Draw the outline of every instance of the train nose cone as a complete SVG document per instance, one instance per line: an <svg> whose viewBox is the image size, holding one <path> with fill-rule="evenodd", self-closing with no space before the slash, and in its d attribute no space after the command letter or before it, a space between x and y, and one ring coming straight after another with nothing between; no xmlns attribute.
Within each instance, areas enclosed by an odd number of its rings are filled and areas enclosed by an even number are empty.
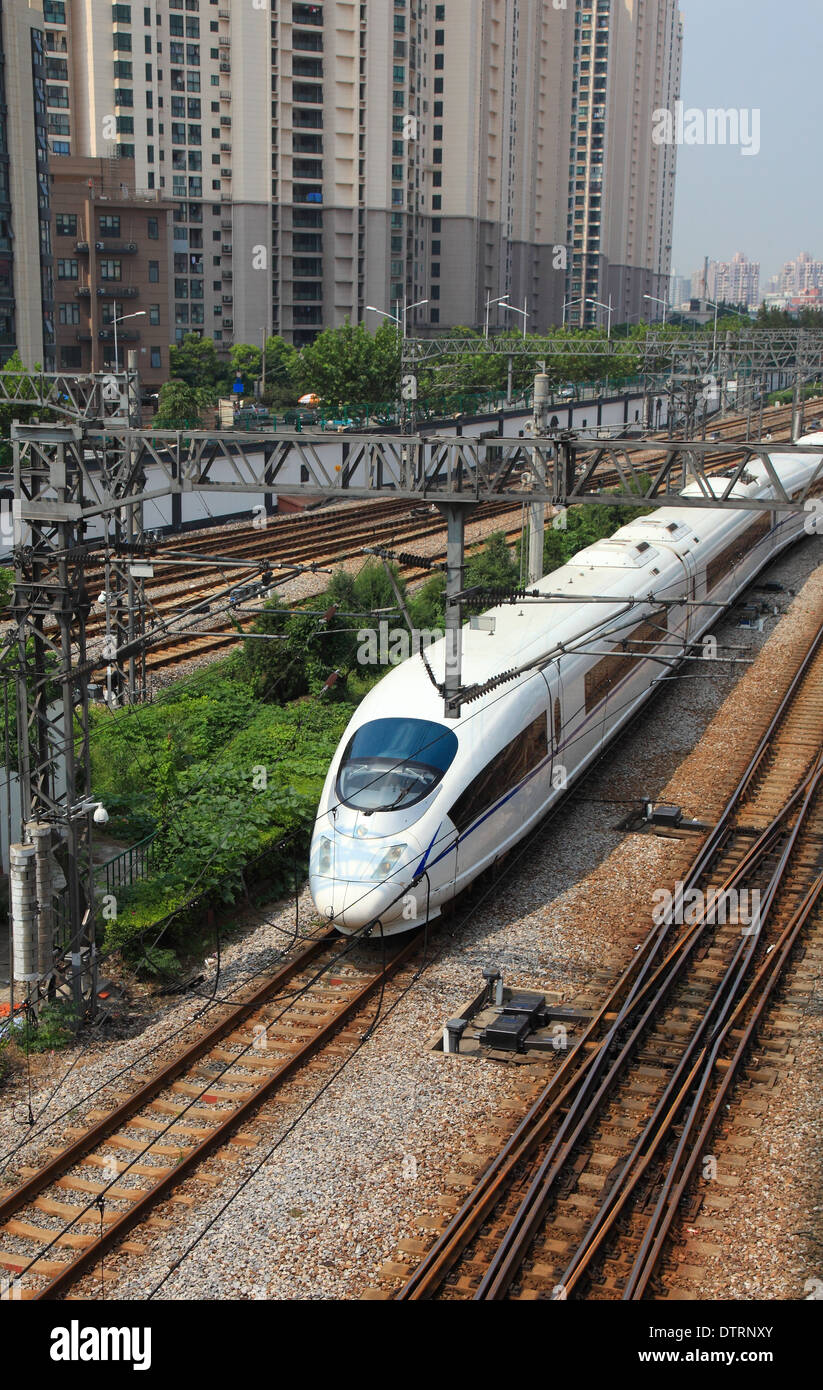
<svg viewBox="0 0 823 1390"><path fill-rule="evenodd" d="M391 920L402 915L406 886L397 880L390 885L323 879L312 877L310 884L313 900L318 911L323 918L349 930L356 930L384 918Z"/></svg>

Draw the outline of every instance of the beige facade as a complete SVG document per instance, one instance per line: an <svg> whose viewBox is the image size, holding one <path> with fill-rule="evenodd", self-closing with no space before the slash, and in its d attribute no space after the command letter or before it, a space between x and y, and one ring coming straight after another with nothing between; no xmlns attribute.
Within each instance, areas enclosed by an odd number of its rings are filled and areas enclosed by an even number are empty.
<svg viewBox="0 0 823 1390"><path fill-rule="evenodd" d="M651 143L652 110L673 102L679 91L681 33L674 0L442 0L316 0L278 0L278 4L171 0L166 4L112 4L110 0L52 0L47 35L55 63L49 112L52 153L135 158L135 185L174 201L171 257L174 333L205 332L223 348L275 331L298 344L347 319L378 325L368 305L390 313L424 300L407 318L410 330L435 332L458 324L483 324L487 301L507 296L512 308L492 307L491 327L527 327L535 332L561 320L567 298L613 299L617 318L642 311L644 292L665 296L670 257L675 151ZM583 305L582 322L594 322L601 311Z"/></svg>
<svg viewBox="0 0 823 1390"><path fill-rule="evenodd" d="M26 0L4 0L0 8L0 54L2 65L0 164L0 360L6 360L16 348L26 366L38 364L46 370L54 370L54 321L49 214L49 194L44 103L45 77L42 9Z"/></svg>

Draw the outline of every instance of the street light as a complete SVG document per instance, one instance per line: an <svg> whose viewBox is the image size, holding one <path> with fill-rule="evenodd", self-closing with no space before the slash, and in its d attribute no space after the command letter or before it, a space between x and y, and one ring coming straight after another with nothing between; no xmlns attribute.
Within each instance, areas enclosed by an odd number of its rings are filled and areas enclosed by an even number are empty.
<svg viewBox="0 0 823 1390"><path fill-rule="evenodd" d="M712 368L714 369L716 359L717 337L717 330L719 305L713 301L705 299L705 303L709 306L713 307L715 311L714 318L713 344L712 359Z"/></svg>
<svg viewBox="0 0 823 1390"><path fill-rule="evenodd" d="M667 307L667 303L664 299L644 293L644 299L659 303L663 305L663 326L665 327L666 323Z"/></svg>
<svg viewBox="0 0 823 1390"><path fill-rule="evenodd" d="M414 309L428 304L429 300L427 299L408 305L404 296L404 303L401 316L396 315L378 308L377 306L370 305L366 306L366 311L375 312L382 316L395 322L401 329L404 340L407 335L407 316Z"/></svg>
<svg viewBox="0 0 823 1390"><path fill-rule="evenodd" d="M119 373L118 358L118 345L117 324L132 318L146 316L146 311L138 311L128 315L113 318L112 322L114 330L114 340L115 362L114 364L115 374ZM113 308L117 307L115 301Z"/></svg>
<svg viewBox="0 0 823 1390"><path fill-rule="evenodd" d="M488 293L486 304L484 326L484 338L488 340L489 331L490 308L494 305L503 305L510 307L506 302L508 299L508 293L501 297L494 299L491 298L491 292Z"/></svg>
<svg viewBox="0 0 823 1390"><path fill-rule="evenodd" d="M608 305L590 298L586 298L586 303L591 304L602 309L607 310L608 314L608 327L607 336L610 340L612 313L612 295L610 295Z"/></svg>
<svg viewBox="0 0 823 1390"><path fill-rule="evenodd" d="M562 326L565 327L566 321L566 309L584 301L580 298L573 300L564 302L562 309L563 313Z"/></svg>
<svg viewBox="0 0 823 1390"><path fill-rule="evenodd" d="M526 309L528 299L524 299L524 308L520 309L513 305L500 301L504 309L512 311L519 314L523 317L523 338L526 339L527 320L529 315Z"/></svg>

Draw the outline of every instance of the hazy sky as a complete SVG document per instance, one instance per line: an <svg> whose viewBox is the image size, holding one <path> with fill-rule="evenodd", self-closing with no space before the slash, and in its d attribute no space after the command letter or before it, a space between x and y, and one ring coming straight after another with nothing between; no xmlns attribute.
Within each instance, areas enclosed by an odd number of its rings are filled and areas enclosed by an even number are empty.
<svg viewBox="0 0 823 1390"><path fill-rule="evenodd" d="M823 110L821 62L823 58L823 3L819 0L679 0L684 22L684 58L681 96L685 107L760 110L760 154L745 158L737 147L681 145L678 152L673 259L678 274L689 274L702 265L704 256L727 261L738 250L761 262L761 288L766 289L769 276L802 250L823 259Z"/></svg>

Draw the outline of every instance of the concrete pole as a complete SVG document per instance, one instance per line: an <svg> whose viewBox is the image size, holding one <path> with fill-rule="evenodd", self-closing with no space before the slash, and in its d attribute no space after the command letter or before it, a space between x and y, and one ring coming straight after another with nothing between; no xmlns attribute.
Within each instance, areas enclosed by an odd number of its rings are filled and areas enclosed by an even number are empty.
<svg viewBox="0 0 823 1390"><path fill-rule="evenodd" d="M23 843L9 846L10 911L12 930L13 958L11 963L13 979L20 981L31 981L39 976L38 964L37 893L35 870L35 845Z"/></svg>
<svg viewBox="0 0 823 1390"><path fill-rule="evenodd" d="M38 973L42 979L49 971L53 965L54 939L53 889L51 863L51 827L45 823L30 823L26 828L28 837L35 847L35 880L37 901Z"/></svg>
<svg viewBox="0 0 823 1390"><path fill-rule="evenodd" d="M544 576L544 545L545 503L536 502L529 505L529 549L528 584L534 584ZM533 407L533 432L536 437L544 437L548 428L549 398L549 377L544 373L540 373L535 377ZM533 449L532 471L536 481L545 484L544 472L538 449Z"/></svg>
<svg viewBox="0 0 823 1390"><path fill-rule="evenodd" d="M803 372L799 368L795 374L792 421L792 441L796 442L803 434L803 417L804 413L802 392L803 380Z"/></svg>
<svg viewBox="0 0 823 1390"><path fill-rule="evenodd" d="M465 507L458 503L441 506L447 521L445 640L446 645L444 690L446 698L444 717L448 719L460 718L459 706L450 706L449 701L455 697L460 689L462 677L462 604L448 602L450 596L459 593L463 587Z"/></svg>

